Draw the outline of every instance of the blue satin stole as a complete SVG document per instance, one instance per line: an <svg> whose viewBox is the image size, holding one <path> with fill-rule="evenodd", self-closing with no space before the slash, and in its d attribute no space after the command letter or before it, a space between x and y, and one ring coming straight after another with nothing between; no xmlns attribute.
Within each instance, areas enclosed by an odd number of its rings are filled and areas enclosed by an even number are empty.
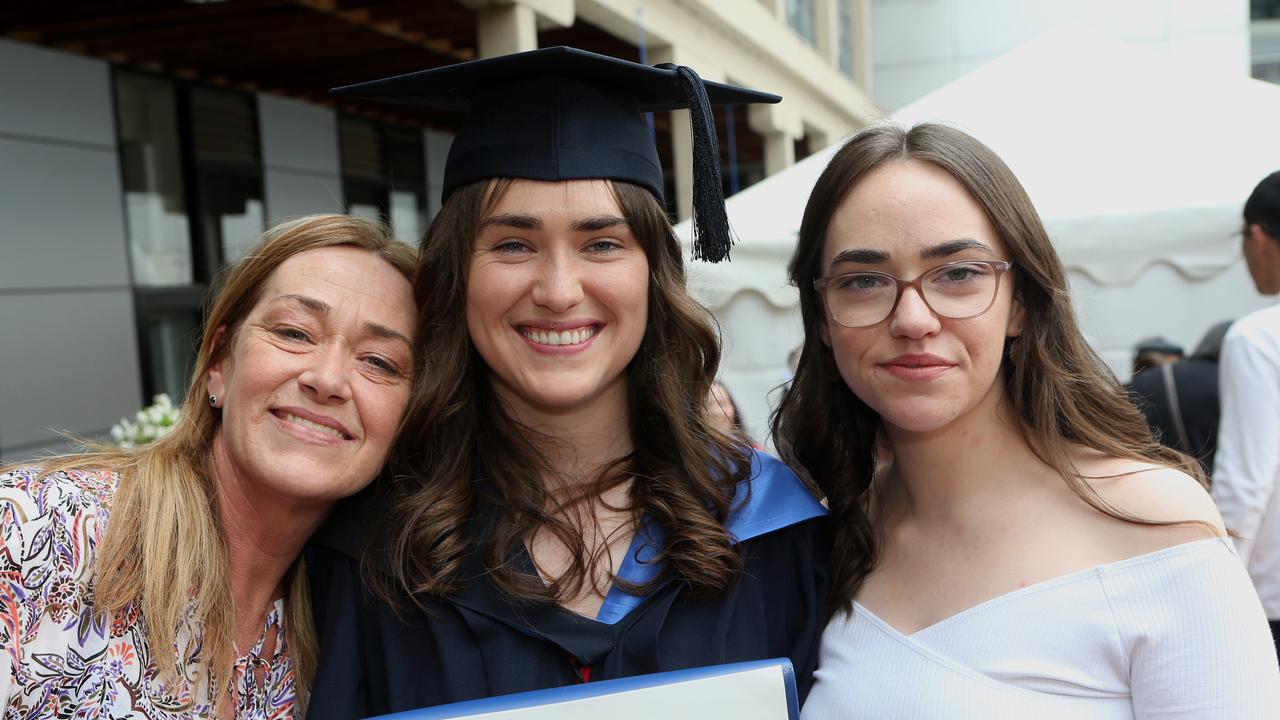
<svg viewBox="0 0 1280 720"><path fill-rule="evenodd" d="M761 451L751 450L751 469L749 478L738 485L726 523L727 529L737 543L817 517L826 515L827 511L783 462ZM650 581L661 572L661 562L655 559L665 542L665 529L646 518L635 534L617 576L631 583L642 584ZM596 617L598 622L612 625L622 619L643 601L644 597L628 594L615 584L608 593Z"/></svg>

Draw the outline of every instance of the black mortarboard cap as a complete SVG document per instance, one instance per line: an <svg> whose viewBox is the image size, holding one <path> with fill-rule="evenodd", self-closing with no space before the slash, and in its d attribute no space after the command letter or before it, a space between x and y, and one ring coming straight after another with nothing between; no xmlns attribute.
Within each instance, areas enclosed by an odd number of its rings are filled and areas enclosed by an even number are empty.
<svg viewBox="0 0 1280 720"><path fill-rule="evenodd" d="M721 185L719 151L710 106L777 102L779 96L703 80L690 68L672 65L648 66L568 47L553 47L479 60L331 89L333 95L467 112L463 125L453 142L445 168L443 199L464 184L487 178L506 177L551 181L604 178L634 183L663 199L663 177L652 134L640 113L689 108L694 142L694 257L716 262L727 257L731 241Z"/></svg>

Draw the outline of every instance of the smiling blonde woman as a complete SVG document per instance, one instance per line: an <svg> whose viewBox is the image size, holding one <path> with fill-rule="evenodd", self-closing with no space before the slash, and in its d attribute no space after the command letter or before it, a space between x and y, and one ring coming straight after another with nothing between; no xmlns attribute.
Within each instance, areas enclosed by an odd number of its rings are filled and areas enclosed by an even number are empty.
<svg viewBox="0 0 1280 720"><path fill-rule="evenodd" d="M301 718L316 658L301 547L333 502L364 487L378 474L400 424L413 385L414 308L410 286L414 254L378 224L337 215L304 217L267 231L260 246L228 272L211 308L180 418L168 436L135 450L101 449L0 472L0 703L18 717Z"/></svg>

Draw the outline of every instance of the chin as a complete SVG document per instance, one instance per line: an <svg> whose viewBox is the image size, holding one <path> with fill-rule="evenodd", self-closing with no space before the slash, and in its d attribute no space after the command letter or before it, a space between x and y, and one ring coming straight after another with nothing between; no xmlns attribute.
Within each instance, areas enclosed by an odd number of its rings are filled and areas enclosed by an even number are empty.
<svg viewBox="0 0 1280 720"><path fill-rule="evenodd" d="M366 479L356 483L347 473L334 473L341 466L331 462L326 463L312 458L288 458L272 466L269 477L263 478L264 482L274 489L277 494L301 502L331 502L353 494L366 485L373 477L376 470L368 472Z"/></svg>
<svg viewBox="0 0 1280 720"><path fill-rule="evenodd" d="M899 403L895 404L891 402L889 408L883 411L878 411L883 422L887 425L902 431L914 433L926 433L935 431L945 427L956 419L957 415L945 408L929 407L913 407L911 403Z"/></svg>

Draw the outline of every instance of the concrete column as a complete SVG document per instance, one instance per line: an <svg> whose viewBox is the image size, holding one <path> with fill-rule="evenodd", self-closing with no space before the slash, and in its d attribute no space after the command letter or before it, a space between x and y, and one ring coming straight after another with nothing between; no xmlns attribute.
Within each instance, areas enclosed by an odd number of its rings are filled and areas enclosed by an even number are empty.
<svg viewBox="0 0 1280 720"><path fill-rule="evenodd" d="M871 95L872 73L871 34L871 17L870 0L852 0L851 36L853 43L852 51L853 57L854 82L867 94Z"/></svg>
<svg viewBox="0 0 1280 720"><path fill-rule="evenodd" d="M537 13L531 8L522 4L490 5L476 11L479 57L486 58L537 49Z"/></svg>
<svg viewBox="0 0 1280 720"><path fill-rule="evenodd" d="M689 111L685 110L677 110L670 112L671 139L674 168L675 204L679 221L691 217L693 210L693 142ZM668 46L649 50L649 64L673 63L682 64L674 47Z"/></svg>
<svg viewBox="0 0 1280 720"><path fill-rule="evenodd" d="M795 160L794 142L804 136L804 128L799 119L790 115L782 105L751 105L748 110L748 121L752 129L764 137L764 163L766 176L770 176L794 164Z"/></svg>
<svg viewBox="0 0 1280 720"><path fill-rule="evenodd" d="M816 43L816 49L825 61L833 66L837 63L838 55L838 14L836 4L837 0L814 0L814 16Z"/></svg>
<svg viewBox="0 0 1280 720"><path fill-rule="evenodd" d="M804 134L808 140L810 153L815 153L821 149L829 146L839 138L833 137L831 133L823 129L806 124L804 126Z"/></svg>

